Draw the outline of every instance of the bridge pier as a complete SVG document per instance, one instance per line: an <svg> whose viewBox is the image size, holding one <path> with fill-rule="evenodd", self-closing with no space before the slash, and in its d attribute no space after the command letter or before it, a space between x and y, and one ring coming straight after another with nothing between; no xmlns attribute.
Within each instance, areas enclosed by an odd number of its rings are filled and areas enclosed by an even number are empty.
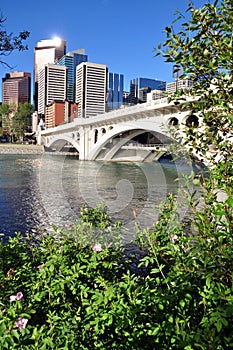
<svg viewBox="0 0 233 350"><path fill-rule="evenodd" d="M88 154L94 145L94 133L91 126L86 126L88 127L82 127L79 129L79 133L80 137L79 142L80 147L79 154L79 159L82 160L87 160L88 158Z"/></svg>
<svg viewBox="0 0 233 350"><path fill-rule="evenodd" d="M82 127L81 127L79 132L80 136L80 140L79 141L80 145L79 158L81 160L85 160L85 155L87 150L86 148L87 144L86 146L87 141L86 140L87 136L84 128Z"/></svg>

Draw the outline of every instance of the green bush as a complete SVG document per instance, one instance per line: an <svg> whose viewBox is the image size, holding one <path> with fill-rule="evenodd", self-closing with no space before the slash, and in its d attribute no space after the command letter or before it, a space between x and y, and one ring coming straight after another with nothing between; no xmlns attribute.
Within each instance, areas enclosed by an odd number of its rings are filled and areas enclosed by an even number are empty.
<svg viewBox="0 0 233 350"><path fill-rule="evenodd" d="M229 232L230 226L223 217L223 208L219 211L220 203L208 204L194 217L193 223L194 235L188 236L176 213L176 198L169 196L161 211L158 222L149 230L139 231L132 251L126 253L124 248L116 242L119 237L119 230L111 221L114 242L110 242L108 229L111 218L106 216L107 229L95 230L92 219L99 210L85 207L85 220L72 226L56 230L53 236L43 233L36 237L17 235L1 246L0 263L0 288L1 292L0 311L0 349L175 349L231 349L233 345L231 332L233 319L232 268L232 236ZM135 271L135 255L139 257ZM91 223L87 220L89 212ZM109 238L105 240L105 232Z"/></svg>

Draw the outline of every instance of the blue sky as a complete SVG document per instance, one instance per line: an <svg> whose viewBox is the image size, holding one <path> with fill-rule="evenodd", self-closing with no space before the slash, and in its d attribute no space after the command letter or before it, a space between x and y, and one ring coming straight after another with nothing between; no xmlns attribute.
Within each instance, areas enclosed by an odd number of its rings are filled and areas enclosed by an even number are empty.
<svg viewBox="0 0 233 350"><path fill-rule="evenodd" d="M67 41L67 52L80 48L85 48L90 62L106 64L111 72L124 73L125 89L128 89L130 80L139 77L164 80L167 82L172 81L172 70L170 65L163 62L162 58L155 58L153 50L159 43L165 41L164 27L171 24L174 17L174 11L178 9L184 12L190 0L133 0L83 0L53 1L49 0L31 1L8 1L1 2L0 10L7 19L4 25L7 31L15 34L26 29L31 33L27 43L30 50L21 52L15 52L6 58L7 62L14 67L13 71L20 71L31 72L33 78L33 50L38 41L58 36ZM207 0L193 0L197 8L203 5ZM10 70L0 66L0 79Z"/></svg>

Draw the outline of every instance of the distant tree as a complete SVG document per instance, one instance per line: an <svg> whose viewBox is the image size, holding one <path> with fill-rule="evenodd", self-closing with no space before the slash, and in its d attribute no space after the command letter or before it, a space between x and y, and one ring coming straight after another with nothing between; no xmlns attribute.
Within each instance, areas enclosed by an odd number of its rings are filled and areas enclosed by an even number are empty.
<svg viewBox="0 0 233 350"><path fill-rule="evenodd" d="M2 127L1 134L7 135L11 141L17 139L22 138L25 132L29 131L31 124L31 118L33 111L33 106L29 103L19 103L18 108L13 104L9 105L5 103L0 106L0 124L2 121Z"/></svg>
<svg viewBox="0 0 233 350"><path fill-rule="evenodd" d="M0 105L0 122L2 126L1 134L4 133L2 134L10 135L12 131L12 119L16 109L15 105L9 105L6 103L2 103L4 104Z"/></svg>
<svg viewBox="0 0 233 350"><path fill-rule="evenodd" d="M20 103L16 112L13 118L13 126L15 134L19 137L23 136L24 133L30 128L31 124L31 118L34 108L32 107L34 106L29 103Z"/></svg>
<svg viewBox="0 0 233 350"><path fill-rule="evenodd" d="M24 41L29 37L30 33L30 32L26 31L22 31L17 35L13 35L13 33L8 33L5 29L5 28L4 24L7 18L2 15L4 14L0 13L0 64L1 64L9 68L12 68L6 61L3 57L5 57L12 53L15 50L21 51L26 50L28 49L27 45L24 45Z"/></svg>

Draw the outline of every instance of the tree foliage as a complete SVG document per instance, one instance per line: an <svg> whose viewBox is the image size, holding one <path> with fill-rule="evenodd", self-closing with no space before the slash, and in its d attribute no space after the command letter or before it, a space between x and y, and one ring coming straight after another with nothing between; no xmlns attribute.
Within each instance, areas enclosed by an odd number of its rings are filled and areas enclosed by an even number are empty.
<svg viewBox="0 0 233 350"><path fill-rule="evenodd" d="M0 106L0 120L2 123L2 128L5 135L11 138L18 139L23 136L26 131L28 131L28 127L32 126L31 125L32 119L33 107L34 106L29 103L19 103L18 107L17 108L14 104L10 105L7 105L9 104L5 103L1 105Z"/></svg>
<svg viewBox="0 0 233 350"><path fill-rule="evenodd" d="M11 105L11 106L6 103L4 103L0 105L0 120L2 127L2 132L10 133L12 124L12 116L16 109L14 105Z"/></svg>
<svg viewBox="0 0 233 350"><path fill-rule="evenodd" d="M29 36L31 34L27 31L23 31L16 35L7 32L4 25L7 18L2 15L4 14L0 14L0 63L5 66L9 68L11 68L4 58L10 54L15 50L21 51L29 49L28 48L28 46L24 44L24 42Z"/></svg>
<svg viewBox="0 0 233 350"><path fill-rule="evenodd" d="M224 187L233 188L232 177L233 173L232 164L233 153L232 149L233 133L233 107L232 103L233 87L233 4L232 0L224 0L211 3L206 3L202 8L197 8L191 3L185 15L177 11L175 20L172 25L165 28L166 38L165 42L156 48L156 55L162 55L166 62L171 62L178 67L182 68L183 73L180 78L188 78L192 80L194 84L188 95L193 97L193 101L183 105L185 109L187 106L191 115L198 115L200 122L200 127L188 129L185 142L188 146L191 153L194 151L198 157L216 170L215 175L215 181L218 187ZM178 101L180 98L184 98L184 91L179 91L170 99ZM175 32L174 28L178 28Z"/></svg>
<svg viewBox="0 0 233 350"><path fill-rule="evenodd" d="M17 134L22 136L23 134L31 124L33 109L33 105L29 103L20 103L18 107L17 111L14 116L13 120L14 126L15 131Z"/></svg>

